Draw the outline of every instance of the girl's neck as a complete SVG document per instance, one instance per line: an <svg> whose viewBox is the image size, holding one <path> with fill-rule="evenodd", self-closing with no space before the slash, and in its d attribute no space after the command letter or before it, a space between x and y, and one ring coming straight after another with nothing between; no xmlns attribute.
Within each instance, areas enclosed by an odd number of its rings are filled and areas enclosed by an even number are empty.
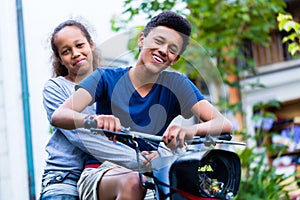
<svg viewBox="0 0 300 200"><path fill-rule="evenodd" d="M93 72L92 68L91 70L85 71L85 72L80 74L80 75L72 73L69 73L66 77L65 75L65 79L69 80L69 81L77 84L78 83L84 79L86 77Z"/></svg>
<svg viewBox="0 0 300 200"><path fill-rule="evenodd" d="M78 74L77 76L73 75L73 76L69 74L70 75L65 76L65 80L66 78L67 80L76 84L80 82L81 81L91 73L86 73L86 74L79 76Z"/></svg>

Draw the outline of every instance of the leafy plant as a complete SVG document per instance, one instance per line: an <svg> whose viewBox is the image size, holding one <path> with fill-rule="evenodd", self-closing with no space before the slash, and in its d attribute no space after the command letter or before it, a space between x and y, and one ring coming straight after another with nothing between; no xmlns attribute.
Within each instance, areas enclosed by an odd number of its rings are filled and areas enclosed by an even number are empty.
<svg viewBox="0 0 300 200"><path fill-rule="evenodd" d="M287 14L279 13L277 17L278 25L280 31L285 31L289 34L283 38L282 41L284 43L289 43L288 45L288 49L292 56L296 54L296 52L300 52L300 24L293 20L293 17L289 14Z"/></svg>
<svg viewBox="0 0 300 200"><path fill-rule="evenodd" d="M285 188L293 182L288 179L294 175L285 176L282 174L280 175L276 174L275 169L266 164L266 152L261 152L257 151L257 148L253 147L244 149L242 153L239 155L241 159L243 174L238 194L235 199L247 200L245 199L266 200L290 200L289 191Z"/></svg>
<svg viewBox="0 0 300 200"><path fill-rule="evenodd" d="M254 113L252 119L256 126L254 135L250 135L246 133L248 137L248 141L254 141L252 147L246 147L239 155L241 159L242 167L242 177L239 191L236 199L278 200L286 200L290 199L289 191L285 188L293 182L288 179L295 175L285 176L282 174L277 174L275 168L271 167L268 163L268 156L273 155L278 152L286 150L283 148L273 148L272 144L268 140L270 137L269 127L268 129L264 124L264 119L271 119L276 121L276 116L273 112L269 111L269 108L276 108L280 107L280 101L272 100L266 103L260 102L253 106Z"/></svg>

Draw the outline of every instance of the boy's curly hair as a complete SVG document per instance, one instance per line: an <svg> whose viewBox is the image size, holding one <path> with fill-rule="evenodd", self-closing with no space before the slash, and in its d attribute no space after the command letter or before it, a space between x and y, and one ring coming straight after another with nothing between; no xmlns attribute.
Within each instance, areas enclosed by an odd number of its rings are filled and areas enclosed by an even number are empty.
<svg viewBox="0 0 300 200"><path fill-rule="evenodd" d="M154 28L158 26L164 26L175 30L175 31L179 32L183 39L183 46L181 51L180 54L182 54L186 48L186 47L189 43L189 39L191 32L191 25L187 19L176 13L171 11L164 11L159 14L151 19L147 24L143 31L146 37L150 31Z"/></svg>

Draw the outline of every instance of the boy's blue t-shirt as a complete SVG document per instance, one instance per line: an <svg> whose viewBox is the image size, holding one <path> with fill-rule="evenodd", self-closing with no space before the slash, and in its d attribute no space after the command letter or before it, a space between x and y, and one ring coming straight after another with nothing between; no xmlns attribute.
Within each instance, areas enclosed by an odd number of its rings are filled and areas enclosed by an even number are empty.
<svg viewBox="0 0 300 200"><path fill-rule="evenodd" d="M192 106L204 98L203 96L194 84L184 75L175 72L165 71L161 72L158 79L148 94L143 97L136 91L131 82L128 72L131 67L123 68L114 68L99 68L81 82L77 86L85 89L90 93L97 105L96 110L96 114L111 114L119 118L123 126L132 130L155 135L162 135L173 119L179 115L181 115L186 118L190 118L193 114L191 111ZM138 146L144 150L152 150L142 144Z"/></svg>

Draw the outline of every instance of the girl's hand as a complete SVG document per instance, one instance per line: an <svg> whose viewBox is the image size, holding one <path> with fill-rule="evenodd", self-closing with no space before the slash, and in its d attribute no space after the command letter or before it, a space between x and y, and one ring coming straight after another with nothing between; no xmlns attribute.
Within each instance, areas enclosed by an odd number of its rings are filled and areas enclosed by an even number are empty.
<svg viewBox="0 0 300 200"><path fill-rule="evenodd" d="M185 145L185 140L190 139L192 139L196 134L196 127L194 126L184 127L176 125L171 125L173 126L168 127L163 136L163 140L167 147L174 151L177 148L183 148Z"/></svg>

